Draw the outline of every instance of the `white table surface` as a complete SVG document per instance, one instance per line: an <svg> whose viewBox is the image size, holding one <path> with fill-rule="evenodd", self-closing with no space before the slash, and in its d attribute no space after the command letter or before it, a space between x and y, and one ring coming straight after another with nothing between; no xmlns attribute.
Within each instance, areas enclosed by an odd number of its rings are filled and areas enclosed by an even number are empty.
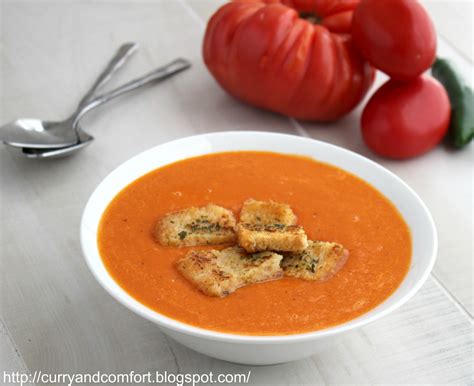
<svg viewBox="0 0 474 386"><path fill-rule="evenodd" d="M58 119L68 114L116 48L124 41L138 41L142 48L117 77L115 85L178 56L189 58L194 64L192 69L143 93L113 102L99 114L94 113L82 123L97 138L94 143L76 156L60 160L37 162L25 159L0 147L1 224L0 333L0 371L41 371L50 373L154 371L185 372L240 372L252 369L250 384L320 384L442 383L473 384L473 378L473 144L460 152L452 152L441 146L423 157L405 162L388 161L375 156L364 146L359 133L360 108L343 120L331 125L300 123L246 106L232 99L219 89L202 64L200 49L205 23L220 2L212 0L30 1L1 1L0 118L2 123L24 116ZM422 197L432 212L439 232L439 255L433 272L418 294L402 308L381 320L339 338L325 353L297 362L275 366L250 368L215 360L189 350L165 337L155 325L135 315L117 303L99 287L86 267L80 251L78 231L81 212L93 188L114 168L138 152L173 139L198 133L228 130L265 130L305 135L349 148L379 162L407 181ZM451 58L472 81L473 2L425 2L438 26L440 55Z"/></svg>

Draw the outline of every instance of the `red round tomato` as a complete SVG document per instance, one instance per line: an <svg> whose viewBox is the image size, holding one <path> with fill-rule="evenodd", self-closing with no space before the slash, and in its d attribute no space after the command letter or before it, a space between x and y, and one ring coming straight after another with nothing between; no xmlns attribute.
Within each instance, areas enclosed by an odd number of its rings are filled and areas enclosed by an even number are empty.
<svg viewBox="0 0 474 386"><path fill-rule="evenodd" d="M450 103L447 93L441 84L433 78L428 76L421 76L409 82L401 82L394 80L389 80L371 97L363 112L361 125L364 140L371 149L380 155L392 158L402 159L416 156L428 151L439 143L446 134L450 119Z"/></svg>
<svg viewBox="0 0 474 386"><path fill-rule="evenodd" d="M436 51L436 33L432 21L423 7L415 0L362 0L354 12L352 28L352 35L357 45L367 59L377 68L394 78L401 80L408 80L421 74L434 63Z"/></svg>
<svg viewBox="0 0 474 386"><path fill-rule="evenodd" d="M349 33L353 10L359 0L237 0L224 5L214 14L208 23L203 46L204 61L211 73L222 87L232 95L250 104L296 118L307 120L327 121L336 119L347 113L361 101L373 81L374 70L355 47Z"/></svg>

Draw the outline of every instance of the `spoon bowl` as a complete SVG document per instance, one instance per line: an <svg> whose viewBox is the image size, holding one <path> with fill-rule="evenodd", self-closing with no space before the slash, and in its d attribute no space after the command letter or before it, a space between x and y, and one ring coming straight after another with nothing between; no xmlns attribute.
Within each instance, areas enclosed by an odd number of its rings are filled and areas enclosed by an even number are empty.
<svg viewBox="0 0 474 386"><path fill-rule="evenodd" d="M49 159L65 157L71 155L75 152L91 144L94 139L94 137L83 131L81 127L77 126L76 128L77 132L77 143L72 145L59 148L37 148L25 147L21 148L21 154L27 158L38 159Z"/></svg>
<svg viewBox="0 0 474 386"><path fill-rule="evenodd" d="M17 147L32 147L40 149L50 148L59 148L72 145L77 141L77 136L73 126L73 121L69 119L62 121L43 121L39 119L18 119L0 127L1 139L6 145Z"/></svg>

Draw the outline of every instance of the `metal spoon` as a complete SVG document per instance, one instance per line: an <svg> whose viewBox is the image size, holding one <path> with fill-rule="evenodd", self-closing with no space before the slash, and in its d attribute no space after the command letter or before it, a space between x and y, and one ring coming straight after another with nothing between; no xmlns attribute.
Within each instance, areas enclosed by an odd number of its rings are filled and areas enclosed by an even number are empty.
<svg viewBox="0 0 474 386"><path fill-rule="evenodd" d="M68 146L61 148L32 148L26 147L20 148L8 147L17 151L20 150L20 154L28 158L35 159L48 159L59 158L71 155L75 152L87 146L92 143L94 137L86 133L78 125L77 129L78 135L78 141L75 145Z"/></svg>
<svg viewBox="0 0 474 386"><path fill-rule="evenodd" d="M97 89L109 81L112 76L127 60L136 50L139 46L135 43L126 43L120 47L105 69L99 76L91 88L80 102L75 112L68 119L58 122L44 121L37 119L19 119L0 127L0 140L9 146L34 148L38 149L45 148L50 149L55 148L59 148L76 144L78 140L78 133L76 133L76 127L80 118L88 111L91 100Z"/></svg>
<svg viewBox="0 0 474 386"><path fill-rule="evenodd" d="M169 77L190 67L191 63L184 59L176 59L170 63L151 72L141 77L131 81L116 89L95 98L86 105L83 109L79 119L88 112L97 107L121 95L158 81ZM68 155L86 146L92 142L93 137L86 133L77 126L77 131L79 139L75 144L59 148L40 148L22 147L22 154L29 158L54 158Z"/></svg>
<svg viewBox="0 0 474 386"><path fill-rule="evenodd" d="M134 43L127 43L122 45L98 77L91 88L79 103L79 107L83 107L92 100L96 91L108 82L119 68L121 68L130 57L134 53L138 47L138 44ZM82 130L77 120L75 128L77 135L77 143L63 148L42 148L26 147L20 148L21 153L28 158L56 158L68 155L72 152L88 145L92 142L93 137ZM9 149L14 149L11 145Z"/></svg>

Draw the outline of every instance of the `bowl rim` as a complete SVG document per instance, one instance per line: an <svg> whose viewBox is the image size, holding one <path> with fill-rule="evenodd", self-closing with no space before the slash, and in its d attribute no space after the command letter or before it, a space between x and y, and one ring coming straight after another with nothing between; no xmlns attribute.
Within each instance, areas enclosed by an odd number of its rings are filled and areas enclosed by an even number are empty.
<svg viewBox="0 0 474 386"><path fill-rule="evenodd" d="M187 335L215 341L245 344L276 344L293 343L314 340L335 335L361 327L377 320L399 308L414 296L426 281L435 263L438 246L438 237L434 221L430 212L425 204L415 191L397 175L374 161L355 152L333 144L311 138L288 134L258 131L228 131L224 132L213 132L194 135L177 139L160 144L139 153L125 161L113 169L96 187L90 196L83 210L80 227L80 233L81 249L87 265L95 278L104 289L118 302L135 313L148 320L153 322L166 329ZM90 247L87 237L88 228L86 222L92 208L92 204L101 188L105 185L112 176L120 172L124 167L138 158L166 147L173 146L195 139L228 136L257 136L264 136L279 137L283 140L288 139L308 142L346 153L385 173L410 193L423 212L428 222L433 241L428 264L408 293L384 309L376 310L376 308L384 303L395 294L397 289L386 299L372 310L344 323L318 330L302 333L283 335L249 335L220 332L191 325L174 319L158 312L141 303L120 286L105 268L97 247L97 241L93 246L108 277L114 284L116 288L111 287L101 273L96 270L94 263L97 259L89 253ZM149 172L144 172L129 181L130 183ZM349 172L366 182L364 178L353 172ZM211 151L203 154L226 152L226 150L213 152ZM193 157L184 157L170 163L185 159ZM164 165L151 169L156 170ZM407 274L398 289L409 274ZM299 154L289 152L285 154ZM330 162L320 161L330 164Z"/></svg>

